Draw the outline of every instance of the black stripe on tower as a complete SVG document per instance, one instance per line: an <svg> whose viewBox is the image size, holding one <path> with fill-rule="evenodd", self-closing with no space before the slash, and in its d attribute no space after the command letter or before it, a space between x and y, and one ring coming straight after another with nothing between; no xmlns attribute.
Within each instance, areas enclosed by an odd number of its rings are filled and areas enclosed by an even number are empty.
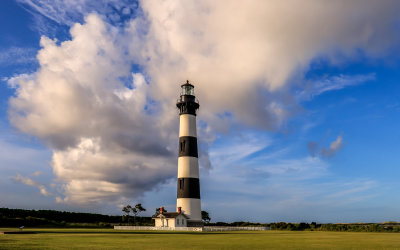
<svg viewBox="0 0 400 250"><path fill-rule="evenodd" d="M197 178L178 178L177 194L177 198L191 198L200 199L200 186L199 179Z"/></svg>
<svg viewBox="0 0 400 250"><path fill-rule="evenodd" d="M180 113L180 115L185 114L189 114L197 116L196 115L196 111L199 107L199 105L196 101L195 96L191 95L181 95L176 105L179 109Z"/></svg>
<svg viewBox="0 0 400 250"><path fill-rule="evenodd" d="M197 137L187 136L182 136L180 137L179 138L179 157L184 156L189 156L198 158Z"/></svg>

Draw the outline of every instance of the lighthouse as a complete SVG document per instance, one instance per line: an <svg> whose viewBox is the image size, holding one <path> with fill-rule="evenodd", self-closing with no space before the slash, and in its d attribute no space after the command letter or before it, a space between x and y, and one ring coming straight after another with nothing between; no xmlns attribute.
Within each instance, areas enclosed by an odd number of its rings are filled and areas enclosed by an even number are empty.
<svg viewBox="0 0 400 250"><path fill-rule="evenodd" d="M202 226L200 192L200 190L197 138L196 123L196 112L199 108L199 104L194 94L194 86L187 81L185 84L181 85L181 94L176 105L179 110L180 123L179 130L179 152L178 163L177 186L177 211L182 211L188 218L187 226Z"/></svg>

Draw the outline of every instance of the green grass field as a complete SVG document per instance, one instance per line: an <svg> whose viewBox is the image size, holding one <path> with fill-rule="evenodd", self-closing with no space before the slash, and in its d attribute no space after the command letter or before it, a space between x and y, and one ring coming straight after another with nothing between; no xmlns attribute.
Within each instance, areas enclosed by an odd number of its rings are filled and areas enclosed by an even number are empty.
<svg viewBox="0 0 400 250"><path fill-rule="evenodd" d="M213 232L178 232L144 231L124 231L109 229L24 229L24 231L33 231L37 233L33 234L0 234L0 249L400 249L400 234L395 233L335 232L303 231L296 232L294 231L261 231ZM6 231L11 229L0 229L0 231Z"/></svg>

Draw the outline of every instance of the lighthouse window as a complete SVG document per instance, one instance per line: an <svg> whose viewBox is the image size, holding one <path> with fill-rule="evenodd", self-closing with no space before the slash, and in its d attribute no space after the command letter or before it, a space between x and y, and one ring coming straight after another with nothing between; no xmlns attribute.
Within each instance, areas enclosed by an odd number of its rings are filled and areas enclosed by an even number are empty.
<svg viewBox="0 0 400 250"><path fill-rule="evenodd" d="M185 141L182 141L180 144L180 151L183 152L185 151Z"/></svg>

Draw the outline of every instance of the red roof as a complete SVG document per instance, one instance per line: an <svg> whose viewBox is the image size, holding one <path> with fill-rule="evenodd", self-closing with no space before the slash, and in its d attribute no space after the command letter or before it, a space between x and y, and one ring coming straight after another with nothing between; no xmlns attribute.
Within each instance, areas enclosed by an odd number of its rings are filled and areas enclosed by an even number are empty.
<svg viewBox="0 0 400 250"><path fill-rule="evenodd" d="M164 212L164 213L156 215L153 215L152 218L157 218L161 215L162 215L166 218L175 218L179 215L181 214L182 215L186 218L188 218L185 214L177 212Z"/></svg>

